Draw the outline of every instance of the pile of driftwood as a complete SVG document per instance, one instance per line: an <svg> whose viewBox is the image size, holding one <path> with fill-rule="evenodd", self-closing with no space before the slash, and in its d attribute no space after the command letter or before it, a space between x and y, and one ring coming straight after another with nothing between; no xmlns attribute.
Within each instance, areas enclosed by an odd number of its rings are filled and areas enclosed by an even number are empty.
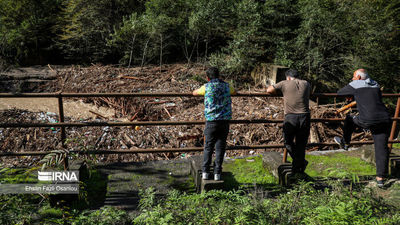
<svg viewBox="0 0 400 225"><path fill-rule="evenodd" d="M162 92L189 93L204 84L198 80L204 75L202 66L188 67L184 65L166 66L164 71L160 73L158 68L116 68L109 66L93 66L84 68L76 67L57 69L58 80L47 87L48 93L57 91L86 93L101 92ZM191 125L189 126L155 126L133 127L97 127L67 128L67 148L75 150L117 150L145 148L166 148L199 147L203 145L203 125ZM114 118L108 118L97 112L91 112L97 115L97 121L187 121L204 120L203 111L204 107L202 98L181 97L167 98L152 98L88 98L83 100L101 106L107 106L116 109L116 114ZM0 128L0 150L17 152L22 151L47 151L60 148L59 129L32 128L4 129ZM282 123L272 123L268 124L232 124L227 142L230 146L245 145L283 144ZM275 97L232 97L233 119L283 119L283 102L281 98ZM57 115L49 115L45 112L36 113L17 110L1 111L0 120L7 122L51 122L57 120ZM339 123L312 123L309 142L332 142L332 137L343 134ZM182 153L165 153L150 154L99 155L94 159L98 161L140 161L147 160L168 159L183 157ZM334 113L340 105L312 105L312 118L330 118L339 117ZM228 156L255 154L264 150L228 151ZM10 161L0 158L1 162L29 163L33 157L24 157ZM354 136L354 140L362 140L370 138L369 134L361 130ZM311 147L308 151L329 149L333 147ZM73 121L69 117L64 121ZM87 121L86 117L79 121ZM255 92L258 90L249 90Z"/></svg>

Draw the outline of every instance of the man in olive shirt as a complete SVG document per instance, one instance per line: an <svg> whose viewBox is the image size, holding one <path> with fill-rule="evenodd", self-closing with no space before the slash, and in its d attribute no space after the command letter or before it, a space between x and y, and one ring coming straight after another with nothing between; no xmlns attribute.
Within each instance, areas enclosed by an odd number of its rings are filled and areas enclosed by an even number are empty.
<svg viewBox="0 0 400 225"><path fill-rule="evenodd" d="M274 85L268 87L267 92L273 94L278 90L282 91L284 102L284 111L285 117L283 125L283 131L285 146L293 160L292 164L294 173L303 173L307 165L307 161L305 159L305 149L308 139L310 131L310 112L309 108L310 84L304 80L298 79L298 74L296 70L291 69L285 72L286 80L280 82Z"/></svg>

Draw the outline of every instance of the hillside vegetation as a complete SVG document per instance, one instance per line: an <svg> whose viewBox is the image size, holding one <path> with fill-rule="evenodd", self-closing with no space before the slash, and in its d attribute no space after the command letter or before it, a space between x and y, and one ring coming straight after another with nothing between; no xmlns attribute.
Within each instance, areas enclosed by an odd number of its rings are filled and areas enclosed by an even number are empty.
<svg viewBox="0 0 400 225"><path fill-rule="evenodd" d="M399 26L400 22L398 1L368 0L347 1L335 0L280 0L266 1L244 0L137 0L133 1L119 0L46 0L42 1L28 0L19 1L9 0L0 0L0 67L6 68L8 64L21 65L44 64L87 64L100 62L105 64L116 63L126 66L156 64L161 71L164 63L187 62L201 62L218 66L231 78L248 77L248 72L261 62L275 63L297 69L316 86L319 92L336 89L348 81L354 69L363 67L369 70L372 77L384 86L386 92L398 92L400 44Z"/></svg>

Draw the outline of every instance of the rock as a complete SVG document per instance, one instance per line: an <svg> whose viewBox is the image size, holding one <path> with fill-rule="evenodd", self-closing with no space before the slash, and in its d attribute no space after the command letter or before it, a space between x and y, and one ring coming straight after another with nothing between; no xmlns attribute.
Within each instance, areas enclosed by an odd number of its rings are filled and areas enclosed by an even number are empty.
<svg viewBox="0 0 400 225"><path fill-rule="evenodd" d="M374 145L364 145L359 148L363 151L362 152L361 159L369 163L373 163L371 164L376 165L375 162L375 156Z"/></svg>

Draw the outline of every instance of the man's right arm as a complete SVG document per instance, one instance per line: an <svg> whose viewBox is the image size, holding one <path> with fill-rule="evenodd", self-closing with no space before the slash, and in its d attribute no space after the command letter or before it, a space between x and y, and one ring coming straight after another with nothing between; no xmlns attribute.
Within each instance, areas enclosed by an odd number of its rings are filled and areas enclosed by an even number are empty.
<svg viewBox="0 0 400 225"><path fill-rule="evenodd" d="M276 94L277 92L277 90L282 90L282 85L283 85L282 81L280 82L276 83L278 84L270 85L267 89L267 93L272 94Z"/></svg>
<svg viewBox="0 0 400 225"><path fill-rule="evenodd" d="M341 89L336 93L339 95L344 96L348 95L346 96L353 96L355 92L355 90L351 85L347 85Z"/></svg>
<svg viewBox="0 0 400 225"><path fill-rule="evenodd" d="M274 86L272 85L267 88L267 93L271 94L275 94L276 92L276 90Z"/></svg>

